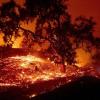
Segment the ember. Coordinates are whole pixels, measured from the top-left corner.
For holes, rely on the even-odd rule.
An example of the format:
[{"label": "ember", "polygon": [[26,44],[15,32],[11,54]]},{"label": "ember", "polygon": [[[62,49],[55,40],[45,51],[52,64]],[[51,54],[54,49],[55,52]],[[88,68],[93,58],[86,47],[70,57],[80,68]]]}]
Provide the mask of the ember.
[{"label": "ember", "polygon": [[6,87],[8,83],[10,85],[17,84],[15,85],[19,84],[18,85],[20,84],[20,86],[23,82],[28,83],[29,83],[29,82],[33,84],[33,83],[38,81],[39,80],[48,80],[53,79],[59,77],[70,77],[74,75],[75,78],[75,76],[79,77],[80,75],[84,75],[84,73],[89,69],[92,73],[92,71],[96,72],[95,71],[88,68],[87,69],[83,69],[83,70],[79,68],[71,67],[73,66],[67,67],[66,72],[67,73],[62,73],[59,66],[51,62],[48,62],[48,61],[41,58],[36,57],[31,55],[26,55],[28,56],[22,56],[10,57],[0,60],[1,64],[0,62],[2,68],[0,70],[0,85],[4,85],[4,83]]},{"label": "ember", "polygon": [[36,57],[34,56],[29,55],[25,56],[22,56],[10,57],[17,60],[21,60],[22,62],[20,64],[21,67],[26,68],[30,66],[35,62],[35,63],[38,62],[44,62],[44,60]]},{"label": "ember", "polygon": [[[68,83],[79,77],[84,76],[86,74],[90,74],[96,77],[98,77],[98,76],[97,72],[92,68],[94,67],[88,68],[90,67],[83,69],[85,68],[80,69],[82,68],[77,68],[73,66],[69,66],[68,68],[68,65],[65,73],[61,72],[60,67],[56,64],[44,59],[30,55],[26,55],[28,56],[19,56],[4,58],[5,59],[0,59],[0,67],[1,65],[0,74],[0,87],[15,87],[13,86],[22,87],[27,86],[27,87],[32,84],[34,84],[38,82],[53,80],[57,79],[58,78],[63,78],[65,79],[64,83],[59,83],[59,85],[55,87],[58,87],[63,84],[66,83]],[[33,94],[35,93],[33,93],[29,95],[29,99],[30,98],[36,95]],[[36,93],[37,95],[40,93]],[[55,88],[54,86],[53,88]]]},{"label": "ember", "polygon": [[[59,72],[57,72],[54,66],[55,65],[52,65],[53,64],[47,62],[47,61],[40,58],[34,57],[36,56],[29,55],[27,56],[19,56],[6,58],[1,61],[2,65],[2,69],[0,69],[1,70],[0,72],[1,76],[0,77],[0,81],[1,83],[10,84],[12,85],[14,83],[19,84],[19,83],[21,84],[24,80],[27,84],[27,82],[31,82],[33,83],[37,81],[38,80],[46,80],[53,79],[53,78],[62,76],[65,75],[60,73],[62,72],[57,71]],[[47,64],[46,69],[45,67],[45,71],[44,68],[45,64]],[[48,69],[51,66],[51,67],[48,71]],[[4,74],[5,72],[6,74],[6,75]],[[52,68],[53,66],[54,68]]]},{"label": "ember", "polygon": [[[55,89],[63,85],[76,80],[77,79],[84,76],[93,76],[97,78],[100,78],[99,68],[96,68],[88,64],[92,63],[92,59],[95,59],[96,62],[100,58],[96,55],[99,55],[99,45],[100,39],[93,36],[95,21],[91,18],[86,18],[83,16],[76,17],[72,22],[71,16],[68,9],[66,0],[45,0],[45,3],[41,0],[6,0],[10,2],[0,3],[0,93],[1,93],[9,88],[15,92],[18,92],[22,96],[24,95],[29,97],[27,98],[31,98],[38,95]],[[19,2],[23,1],[22,6]]]}]

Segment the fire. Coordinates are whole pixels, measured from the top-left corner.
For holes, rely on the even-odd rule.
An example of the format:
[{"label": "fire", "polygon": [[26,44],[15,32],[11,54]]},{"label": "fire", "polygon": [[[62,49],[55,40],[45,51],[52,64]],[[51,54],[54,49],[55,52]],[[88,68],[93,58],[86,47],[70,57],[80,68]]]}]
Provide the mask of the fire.
[{"label": "fire", "polygon": [[13,43],[12,48],[21,48],[21,44],[23,39],[23,36],[20,36],[22,37],[18,37],[15,41],[14,39],[14,45]]},{"label": "fire", "polygon": [[[22,82],[24,81],[26,83],[30,82],[30,83],[34,84],[33,83],[38,81],[39,80],[44,80],[44,81],[52,79],[59,77],[64,77],[67,75],[64,73],[60,72],[59,67],[57,70],[57,66],[56,66],[46,59],[46,60],[43,59],[35,56],[29,55],[25,56],[21,56],[9,57],[4,59],[4,63],[5,67],[1,69],[0,70],[1,70],[0,73],[1,74],[0,79],[0,83],[1,81],[0,85],[7,86],[7,84],[8,84],[12,86],[13,84],[15,85],[24,83]],[[2,74],[5,73],[6,73],[6,75]]]},{"label": "fire", "polygon": [[88,52],[87,52],[81,48],[80,48],[76,50],[76,57],[77,55],[76,59],[77,63],[75,64],[79,67],[83,67],[89,63],[93,62],[92,61],[92,58],[90,53]]},{"label": "fire", "polygon": [[29,55],[25,56],[21,56],[11,57],[18,60],[21,60],[23,62],[19,64],[21,65],[20,66],[24,68],[26,68],[30,66],[30,64],[35,63],[33,62],[37,63],[35,62],[42,62],[40,63],[46,62],[44,60],[35,56]]},{"label": "fire", "polygon": [[32,98],[36,96],[36,94],[33,94],[28,97],[31,98]]},{"label": "fire", "polygon": [[30,55],[26,55],[28,56],[20,56],[12,57],[10,58],[18,59],[24,61],[26,61],[30,63],[31,62],[43,62],[44,60],[40,58]]},{"label": "fire", "polygon": [[4,41],[3,38],[4,34],[2,33],[0,33],[0,46],[4,45]]},{"label": "fire", "polygon": [[[55,80],[59,78],[64,79],[64,83],[59,83],[59,86],[65,83],[68,83],[72,81],[76,78],[83,76],[86,74],[88,75],[92,75],[96,77],[99,77],[97,73],[96,72],[93,67],[89,67],[86,69],[77,68],[73,66],[66,66],[66,72],[61,72],[60,67],[61,67],[59,64],[59,66],[53,62],[50,62],[49,58],[45,59],[42,59],[42,58],[31,55],[26,55],[28,56],[19,56],[4,58],[5,59],[0,59],[0,64],[1,64],[0,66],[3,66],[4,64],[4,67],[1,67],[0,72],[0,87],[13,87],[13,86],[17,87],[21,87],[25,86],[28,87],[29,85],[33,85],[37,83],[37,82],[41,82],[45,81],[46,83],[46,81]],[[35,93],[35,95],[34,92],[28,96],[30,98],[35,96],[39,94],[40,93]],[[55,88],[54,86],[53,88]],[[2,64],[3,62],[3,65]]]},{"label": "fire", "polygon": [[[81,69],[80,68],[76,68],[72,66],[73,67],[66,67],[66,73],[61,72],[60,68],[61,67],[57,65],[53,62],[48,61],[48,59],[46,60],[32,55],[29,55],[25,56],[17,56],[13,57],[5,58],[3,64],[4,62],[5,67],[2,68],[0,72],[1,76],[0,77],[0,82],[7,84],[19,84],[23,83],[24,80],[26,83],[29,82],[33,83],[37,81],[38,80],[47,80],[54,79],[58,77],[67,77],[67,76],[69,77],[75,75],[73,76],[77,76],[84,75],[85,70],[81,71]],[[3,73],[5,73],[7,74],[2,76]],[[10,73],[12,74],[9,74]]]}]

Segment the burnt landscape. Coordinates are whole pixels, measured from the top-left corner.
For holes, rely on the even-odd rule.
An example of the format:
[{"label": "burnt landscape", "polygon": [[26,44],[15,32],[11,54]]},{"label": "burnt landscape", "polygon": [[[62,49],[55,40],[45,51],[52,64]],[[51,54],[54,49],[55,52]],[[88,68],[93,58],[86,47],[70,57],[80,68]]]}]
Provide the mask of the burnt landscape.
[{"label": "burnt landscape", "polygon": [[[100,88],[100,73],[93,67],[90,66],[86,68],[77,68],[73,66],[67,67],[66,72],[61,72],[58,66],[54,64],[50,61],[37,58],[33,58],[35,57],[31,55],[18,56],[18,53],[17,56],[13,57],[7,57],[3,58],[0,60],[0,64],[2,67],[0,70],[0,99],[3,100],[9,100],[11,97],[11,100],[32,100],[30,99],[37,100],[47,100],[55,99],[53,100],[59,99],[57,100],[62,100],[62,98],[66,100],[66,98],[74,98],[78,99],[82,97],[85,99],[95,99],[100,97],[98,92]],[[35,68],[37,64],[38,62],[38,70],[36,69]],[[46,69],[45,67],[46,65]]]},{"label": "burnt landscape", "polygon": [[100,42],[100,38],[95,36],[94,37],[96,23],[93,17],[78,16],[73,20],[68,9],[69,5],[68,1],[64,0],[9,0],[5,1],[0,0],[0,100],[66,100],[70,100],[74,98],[74,100],[82,100],[80,99],[89,100],[99,100],[100,98]]}]

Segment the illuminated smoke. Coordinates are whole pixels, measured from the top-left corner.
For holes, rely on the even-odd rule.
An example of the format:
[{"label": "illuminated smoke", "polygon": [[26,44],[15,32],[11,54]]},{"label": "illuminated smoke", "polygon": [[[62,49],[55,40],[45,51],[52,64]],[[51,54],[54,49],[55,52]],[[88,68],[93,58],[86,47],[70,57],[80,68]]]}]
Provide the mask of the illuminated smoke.
[{"label": "illuminated smoke", "polygon": [[92,62],[91,54],[90,53],[85,51],[84,49],[80,48],[76,50],[77,54],[76,55],[76,59],[77,63],[75,64],[79,67],[82,67]]}]

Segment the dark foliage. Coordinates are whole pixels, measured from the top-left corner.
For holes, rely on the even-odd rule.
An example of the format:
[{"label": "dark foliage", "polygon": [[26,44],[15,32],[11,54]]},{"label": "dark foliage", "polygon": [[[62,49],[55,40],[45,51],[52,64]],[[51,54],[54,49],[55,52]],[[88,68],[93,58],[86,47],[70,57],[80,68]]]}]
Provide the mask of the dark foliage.
[{"label": "dark foliage", "polygon": [[[6,45],[12,46],[13,42],[12,40],[12,36],[15,36],[16,38],[21,35],[19,35],[19,30],[22,30],[28,44],[27,44],[30,49],[32,42],[40,42],[43,40],[48,40],[50,43],[50,47],[44,52],[48,52],[53,60],[56,58],[60,57],[61,61],[63,64],[66,62],[69,64],[74,64],[75,62],[75,53],[76,55],[75,49],[81,46],[84,46],[84,43],[88,45],[84,48],[89,51],[91,48],[91,46],[95,44],[95,42],[94,44],[95,39],[92,34],[93,34],[93,29],[95,24],[92,18],[88,19],[83,17],[80,17],[76,18],[75,23],[73,23],[72,24],[70,14],[69,16],[67,5],[65,5],[66,0],[26,0],[24,7],[22,7],[15,3],[14,0],[11,0],[11,1],[2,5],[0,9],[0,31],[4,33],[4,40]],[[36,28],[34,33],[21,27],[20,25],[20,21],[26,21],[28,22],[34,20],[37,16],[37,19]],[[46,33],[46,35],[45,36],[41,35],[43,34],[43,29]],[[17,7],[18,12],[17,14],[15,10]]]}]

